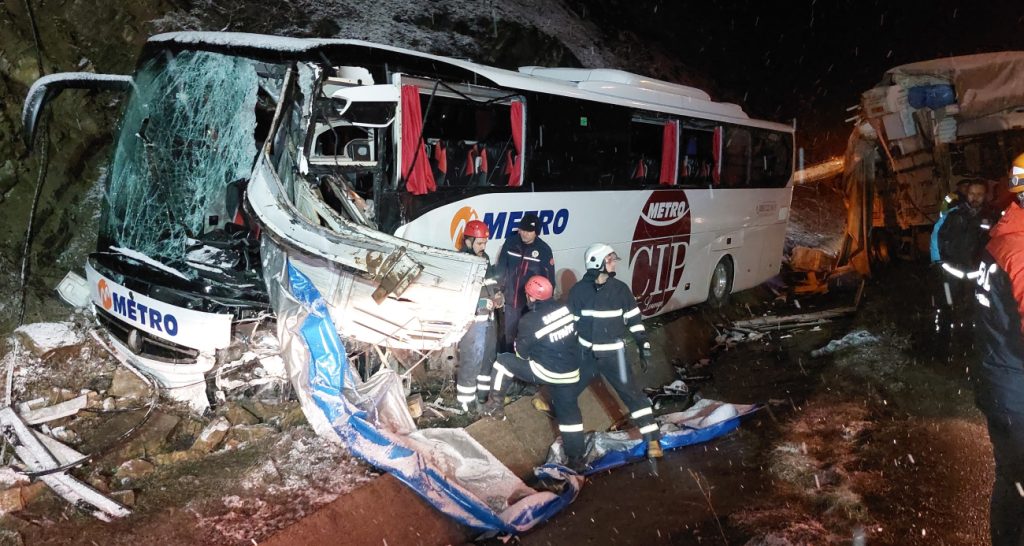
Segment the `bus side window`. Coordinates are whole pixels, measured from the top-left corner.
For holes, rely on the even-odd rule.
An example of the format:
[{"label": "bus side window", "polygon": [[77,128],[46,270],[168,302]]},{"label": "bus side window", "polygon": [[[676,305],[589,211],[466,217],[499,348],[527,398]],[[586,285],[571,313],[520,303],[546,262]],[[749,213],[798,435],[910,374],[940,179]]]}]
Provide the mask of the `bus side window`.
[{"label": "bus side window", "polygon": [[750,129],[744,128],[727,126],[725,130],[725,137],[721,179],[723,188],[739,188],[748,186],[751,161],[751,138]]},{"label": "bus side window", "polygon": [[792,153],[784,134],[763,130],[754,130],[754,142],[750,173],[750,187],[782,187],[787,183],[790,176],[790,165]]},{"label": "bus side window", "polygon": [[680,131],[679,154],[679,171],[678,180],[680,185],[707,187],[712,184],[712,171],[714,167],[713,142],[713,130],[684,128]]}]

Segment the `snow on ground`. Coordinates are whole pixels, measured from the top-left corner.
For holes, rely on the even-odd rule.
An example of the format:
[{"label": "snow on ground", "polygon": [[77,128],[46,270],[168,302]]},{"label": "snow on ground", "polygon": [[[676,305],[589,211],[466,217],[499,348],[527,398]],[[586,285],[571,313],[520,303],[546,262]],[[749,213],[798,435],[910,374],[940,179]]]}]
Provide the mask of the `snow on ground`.
[{"label": "snow on ground", "polygon": [[240,491],[225,495],[221,500],[224,509],[213,515],[206,513],[197,521],[199,526],[231,543],[247,543],[265,538],[346,493],[355,489],[377,476],[370,468],[350,456],[345,448],[330,440],[318,437],[309,429],[294,429],[281,435],[268,450],[265,461],[255,466],[239,481]]}]

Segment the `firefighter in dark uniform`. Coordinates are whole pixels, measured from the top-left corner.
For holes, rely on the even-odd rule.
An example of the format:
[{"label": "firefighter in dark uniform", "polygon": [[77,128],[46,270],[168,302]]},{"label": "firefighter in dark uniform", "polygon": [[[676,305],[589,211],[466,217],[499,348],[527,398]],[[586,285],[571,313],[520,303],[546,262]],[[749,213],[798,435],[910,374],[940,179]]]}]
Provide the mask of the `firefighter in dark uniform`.
[{"label": "firefighter in dark uniform", "polygon": [[522,313],[528,308],[524,288],[527,280],[536,275],[546,277],[554,286],[555,276],[553,254],[550,247],[538,237],[539,220],[536,214],[525,213],[518,225],[518,235],[508,237],[503,245],[497,260],[496,267],[500,286],[504,295],[504,334],[502,347],[505,352],[512,352],[512,343],[517,337],[517,326]]},{"label": "firefighter in dark uniform", "polygon": [[[938,332],[947,332],[960,323],[968,321],[965,312],[972,300],[973,282],[966,277],[967,273],[976,270],[981,251],[987,241],[987,234],[990,224],[983,211],[987,194],[987,183],[979,178],[968,182],[962,198],[934,225],[932,241],[932,261],[941,268],[941,293],[938,299],[936,323]],[[942,316],[948,313],[952,316],[946,318]]]},{"label": "firefighter in dark uniform", "polygon": [[1011,204],[1001,219],[993,228],[978,269],[971,273],[976,282],[977,336],[982,356],[981,365],[976,370],[975,394],[977,405],[986,416],[995,462],[995,478],[990,508],[991,543],[995,546],[1024,545],[1024,392],[1024,242],[1024,153],[1014,161],[1011,173],[1010,191],[1015,194],[1015,204]]},{"label": "firefighter in dark uniform", "polygon": [[577,334],[581,354],[580,358],[581,374],[580,393],[596,375],[602,375],[617,393],[630,412],[629,416],[647,442],[649,459],[662,457],[659,428],[654,419],[651,403],[635,380],[626,360],[623,337],[627,328],[634,337],[640,350],[642,368],[646,371],[651,350],[637,302],[626,283],[614,278],[616,264],[619,259],[610,245],[599,243],[588,248],[585,254],[586,275],[570,289],[568,305],[577,321]]},{"label": "firefighter in dark uniform", "polygon": [[494,317],[494,309],[503,305],[502,295],[498,289],[495,273],[485,249],[489,236],[489,228],[483,221],[473,220],[466,224],[463,234],[463,243],[460,250],[483,258],[488,261],[488,267],[480,294],[474,321],[458,344],[457,400],[467,412],[474,400],[483,403],[486,399],[490,389],[491,373],[497,350],[497,333]]},{"label": "firefighter in dark uniform", "polygon": [[553,285],[545,276],[530,277],[525,285],[525,292],[530,310],[521,319],[514,353],[502,353],[497,356],[492,375],[490,396],[484,408],[484,413],[499,419],[504,419],[504,398],[512,379],[549,387],[556,421],[557,421],[569,467],[575,470],[582,469],[585,445],[582,417],[577,401],[580,372],[577,360],[577,345],[574,317],[566,307],[551,299],[553,294]]}]

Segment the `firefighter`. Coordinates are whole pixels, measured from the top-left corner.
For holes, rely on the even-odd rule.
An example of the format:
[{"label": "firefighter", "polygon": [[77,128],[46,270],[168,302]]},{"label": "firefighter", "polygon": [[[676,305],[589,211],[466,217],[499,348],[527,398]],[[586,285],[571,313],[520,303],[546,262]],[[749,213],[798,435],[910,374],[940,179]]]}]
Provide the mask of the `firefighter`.
[{"label": "firefighter", "polygon": [[1024,498],[1019,489],[1024,482],[1024,320],[1024,189],[1024,153],[1013,161],[1009,187],[1015,199],[991,231],[991,241],[986,245],[979,268],[971,274],[976,282],[977,339],[981,346],[981,366],[976,369],[975,397],[977,405],[986,416],[995,462],[995,478],[990,507],[990,527],[992,544],[996,546],[1024,544]]},{"label": "firefighter", "polygon": [[648,458],[662,457],[659,427],[655,421],[650,401],[643,393],[626,361],[623,337],[627,328],[634,338],[640,351],[642,369],[646,372],[651,350],[637,302],[626,284],[614,277],[618,257],[610,245],[599,243],[589,247],[584,255],[586,274],[569,292],[568,306],[577,321],[577,335],[580,346],[581,392],[596,375],[601,375],[615,390],[630,412],[629,416],[647,442]]},{"label": "firefighter", "polygon": [[577,401],[580,372],[577,360],[577,345],[574,318],[567,308],[552,299],[553,286],[546,276],[537,275],[528,279],[525,285],[526,298],[530,309],[522,318],[515,343],[515,353],[499,353],[493,367],[490,396],[484,408],[484,413],[498,419],[504,419],[504,402],[505,394],[513,378],[526,382],[549,387],[553,406],[569,467],[575,470],[582,470],[585,445],[582,417]]},{"label": "firefighter", "polygon": [[458,345],[457,399],[465,411],[469,411],[474,400],[482,404],[486,399],[490,389],[491,369],[497,352],[497,333],[494,318],[494,309],[503,305],[503,297],[498,289],[493,267],[485,250],[489,235],[489,229],[486,223],[478,220],[472,220],[465,225],[461,251],[481,257],[488,261],[488,267],[480,294],[474,320]]},{"label": "firefighter", "polygon": [[537,275],[546,277],[553,286],[555,282],[553,254],[550,247],[538,237],[539,219],[535,213],[525,213],[518,225],[518,236],[508,237],[503,245],[497,260],[496,268],[499,279],[499,285],[505,297],[504,304],[503,351],[511,352],[513,340],[517,339],[517,327],[520,317],[527,307],[527,303],[524,288],[528,279]]},{"label": "firefighter", "polygon": [[976,270],[981,250],[986,242],[989,222],[982,211],[986,201],[987,183],[979,178],[968,182],[963,197],[934,225],[931,246],[931,259],[940,269],[942,292],[939,296],[937,310],[949,310],[956,315],[957,321],[942,319],[942,312],[937,315],[937,330],[944,331],[947,324],[965,320],[963,314],[971,299],[972,281],[965,276],[971,271]]}]

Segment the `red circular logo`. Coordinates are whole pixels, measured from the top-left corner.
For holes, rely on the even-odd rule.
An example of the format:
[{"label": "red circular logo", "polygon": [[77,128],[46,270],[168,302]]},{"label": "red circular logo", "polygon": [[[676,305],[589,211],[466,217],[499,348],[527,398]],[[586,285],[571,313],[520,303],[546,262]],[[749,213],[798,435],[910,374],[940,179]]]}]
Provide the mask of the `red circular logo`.
[{"label": "red circular logo", "polygon": [[632,272],[631,287],[643,315],[650,316],[661,310],[671,298],[682,279],[691,232],[691,217],[688,200],[684,190],[656,190],[651,195],[641,211],[634,233],[628,261]]},{"label": "red circular logo", "polygon": [[97,285],[98,293],[104,309],[110,310],[113,304],[110,289],[105,279],[100,279]]}]

